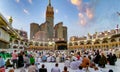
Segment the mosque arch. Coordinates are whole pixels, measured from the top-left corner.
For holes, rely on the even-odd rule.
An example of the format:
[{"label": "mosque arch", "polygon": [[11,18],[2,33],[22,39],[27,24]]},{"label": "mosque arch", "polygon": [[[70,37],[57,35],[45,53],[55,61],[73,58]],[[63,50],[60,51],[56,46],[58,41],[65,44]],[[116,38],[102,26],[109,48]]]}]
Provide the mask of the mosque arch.
[{"label": "mosque arch", "polygon": [[31,41],[29,45],[33,45],[33,41],[32,43]]},{"label": "mosque arch", "polygon": [[14,50],[15,49],[19,47],[16,45],[13,46]]},{"label": "mosque arch", "polygon": [[29,45],[26,43],[25,41],[25,45]]},{"label": "mosque arch", "polygon": [[18,44],[18,40],[16,40],[15,39],[14,44]]},{"label": "mosque arch", "polygon": [[94,44],[100,44],[100,39],[96,39],[98,40],[95,40]]},{"label": "mosque arch", "polygon": [[38,46],[40,44],[37,42],[35,42],[35,46]]},{"label": "mosque arch", "polygon": [[23,41],[21,41],[20,44],[23,45]]},{"label": "mosque arch", "polygon": [[104,38],[102,42],[103,43],[108,43],[108,38]]},{"label": "mosque arch", "polygon": [[74,42],[74,45],[78,45],[78,43],[76,42]]},{"label": "mosque arch", "polygon": [[72,43],[70,41],[69,46],[72,46]]},{"label": "mosque arch", "polygon": [[81,40],[80,45],[84,45],[84,41],[82,41]]},{"label": "mosque arch", "polygon": [[40,46],[43,46],[43,43],[41,43]]},{"label": "mosque arch", "polygon": [[48,46],[48,43],[45,43],[45,46]]},{"label": "mosque arch", "polygon": [[21,49],[23,49],[23,46],[18,47]]},{"label": "mosque arch", "polygon": [[111,42],[116,42],[116,40],[115,39],[111,39]]},{"label": "mosque arch", "polygon": [[92,41],[90,40],[88,40],[86,44],[92,44]]}]

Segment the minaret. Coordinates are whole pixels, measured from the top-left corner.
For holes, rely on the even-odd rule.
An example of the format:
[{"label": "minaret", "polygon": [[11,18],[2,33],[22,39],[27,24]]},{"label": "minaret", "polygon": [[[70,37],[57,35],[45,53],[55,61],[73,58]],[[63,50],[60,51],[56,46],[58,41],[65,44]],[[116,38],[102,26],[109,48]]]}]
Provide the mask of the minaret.
[{"label": "minaret", "polygon": [[52,39],[54,35],[53,36],[54,28],[54,10],[51,4],[51,0],[49,0],[48,5],[46,11],[46,16],[47,28],[47,37],[52,40]]}]

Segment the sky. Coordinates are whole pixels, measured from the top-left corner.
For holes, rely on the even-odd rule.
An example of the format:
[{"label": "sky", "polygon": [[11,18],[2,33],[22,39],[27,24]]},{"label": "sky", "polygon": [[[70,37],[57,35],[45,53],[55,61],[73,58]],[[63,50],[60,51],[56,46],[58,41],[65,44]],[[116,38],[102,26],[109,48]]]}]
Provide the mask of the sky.
[{"label": "sky", "polygon": [[[72,36],[78,36],[80,37],[85,35],[85,37],[88,33],[93,34],[96,32],[102,32],[108,30],[115,29],[118,23],[119,27],[120,25],[120,16],[116,13],[119,12],[120,12],[120,0],[51,0],[51,3],[54,8],[54,23],[56,24],[60,22],[63,22],[63,25],[68,27],[68,38],[70,38]],[[48,4],[48,0],[0,0],[0,13],[8,20],[11,15],[13,17],[13,21],[12,25],[13,27],[18,29],[27,31],[28,33],[28,37],[30,34],[30,23],[34,22],[40,24],[45,22],[45,14],[46,8]]]}]

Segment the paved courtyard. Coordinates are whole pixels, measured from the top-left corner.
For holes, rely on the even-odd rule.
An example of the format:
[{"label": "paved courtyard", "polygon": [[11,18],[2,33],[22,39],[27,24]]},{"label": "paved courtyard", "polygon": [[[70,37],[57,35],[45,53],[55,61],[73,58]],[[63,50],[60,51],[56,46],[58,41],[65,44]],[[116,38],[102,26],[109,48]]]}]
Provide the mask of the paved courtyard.
[{"label": "paved courtyard", "polygon": [[[108,72],[109,69],[113,69],[114,72],[120,72],[120,59],[118,59],[115,66],[106,65],[106,68],[99,68],[103,71],[101,72]],[[46,68],[48,69],[48,72],[51,72],[51,68],[54,67],[55,63],[44,63]],[[59,66],[62,72],[64,65],[64,63],[59,63]],[[77,70],[73,70],[69,68],[68,68],[69,72],[75,72]],[[20,72],[20,69],[15,69],[15,72]],[[42,62],[39,66],[39,68],[40,68],[43,63]],[[7,69],[6,68],[6,72],[9,72],[7,71],[11,68]],[[27,72],[27,68],[26,71]]]}]

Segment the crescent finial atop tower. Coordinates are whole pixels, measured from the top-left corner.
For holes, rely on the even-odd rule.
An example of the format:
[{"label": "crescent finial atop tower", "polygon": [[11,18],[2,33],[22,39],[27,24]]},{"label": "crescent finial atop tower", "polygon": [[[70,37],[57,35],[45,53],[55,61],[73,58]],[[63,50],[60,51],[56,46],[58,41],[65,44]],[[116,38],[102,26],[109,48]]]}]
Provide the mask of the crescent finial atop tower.
[{"label": "crescent finial atop tower", "polygon": [[51,0],[49,0],[49,6],[51,6]]}]

